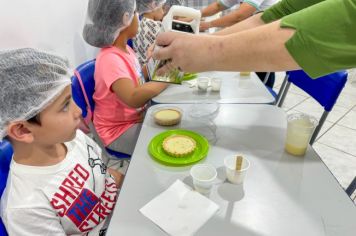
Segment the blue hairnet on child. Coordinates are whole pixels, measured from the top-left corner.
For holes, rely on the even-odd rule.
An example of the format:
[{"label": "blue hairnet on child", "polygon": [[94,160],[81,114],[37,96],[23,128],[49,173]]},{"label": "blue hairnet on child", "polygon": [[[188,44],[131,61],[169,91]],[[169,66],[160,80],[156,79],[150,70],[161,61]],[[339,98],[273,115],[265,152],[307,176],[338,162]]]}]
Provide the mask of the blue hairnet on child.
[{"label": "blue hairnet on child", "polygon": [[140,15],[144,13],[151,12],[157,9],[157,8],[162,6],[166,1],[167,0],[136,0],[137,4],[137,10]]},{"label": "blue hairnet on child", "polygon": [[38,114],[58,96],[59,96],[66,86],[71,84],[69,65],[68,61],[61,57],[45,52],[29,48],[0,51],[0,137],[0,142],[6,134],[6,127],[8,123],[12,121],[27,120]]},{"label": "blue hairnet on child", "polygon": [[134,16],[134,12],[136,7],[136,0],[89,0],[88,5],[86,21],[83,31],[83,37],[86,42],[91,45],[97,47],[101,48],[109,46],[113,44],[116,39],[119,35],[121,31],[130,25]]}]

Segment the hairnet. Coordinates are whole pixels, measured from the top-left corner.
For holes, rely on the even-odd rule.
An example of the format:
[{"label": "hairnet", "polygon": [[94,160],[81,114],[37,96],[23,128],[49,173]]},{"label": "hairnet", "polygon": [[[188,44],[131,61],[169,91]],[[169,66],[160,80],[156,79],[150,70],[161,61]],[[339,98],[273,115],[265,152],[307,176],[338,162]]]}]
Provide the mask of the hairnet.
[{"label": "hairnet", "polygon": [[165,0],[136,0],[137,4],[137,10],[140,15],[144,13],[151,12],[155,10],[159,7],[163,6],[163,4],[167,1]]},{"label": "hairnet", "polygon": [[0,141],[6,134],[6,127],[10,121],[28,120],[33,117],[43,110],[48,105],[63,91],[65,87],[71,83],[68,60],[55,55],[29,48],[22,49],[0,51],[0,137]]},{"label": "hairnet", "polygon": [[113,44],[116,39],[119,35],[121,31],[130,25],[134,16],[134,12],[136,7],[136,0],[89,0],[88,5],[86,21],[83,31],[83,37],[86,42],[91,45],[97,47],[101,48],[109,46]]},{"label": "hairnet", "polygon": [[183,0],[166,0],[165,5],[165,6],[170,7],[174,5],[180,5],[184,6],[185,5],[185,1]]}]

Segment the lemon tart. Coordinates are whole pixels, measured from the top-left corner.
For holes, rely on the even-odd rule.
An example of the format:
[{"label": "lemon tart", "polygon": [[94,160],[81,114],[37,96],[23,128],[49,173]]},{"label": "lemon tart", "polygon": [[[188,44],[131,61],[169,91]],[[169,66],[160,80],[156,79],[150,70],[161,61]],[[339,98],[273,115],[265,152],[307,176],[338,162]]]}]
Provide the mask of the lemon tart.
[{"label": "lemon tart", "polygon": [[163,141],[162,146],[164,151],[171,156],[176,157],[183,157],[193,153],[196,148],[196,141],[192,138],[188,136],[182,135],[171,135],[173,136],[166,137]]},{"label": "lemon tart", "polygon": [[178,110],[170,108],[171,109],[163,109],[158,111],[154,113],[154,119],[156,123],[160,125],[165,126],[175,125],[179,123],[181,119],[181,112]]}]

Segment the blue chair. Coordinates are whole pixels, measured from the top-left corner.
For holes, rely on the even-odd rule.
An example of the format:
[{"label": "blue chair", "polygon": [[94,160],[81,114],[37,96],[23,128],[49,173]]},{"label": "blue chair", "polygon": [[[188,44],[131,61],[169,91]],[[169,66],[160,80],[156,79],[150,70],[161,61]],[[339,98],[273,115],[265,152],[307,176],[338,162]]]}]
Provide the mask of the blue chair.
[{"label": "blue chair", "polygon": [[356,188],[356,177],[354,177],[353,181],[352,181],[345,191],[347,192],[345,193],[349,194],[347,195],[351,197],[351,195],[355,192]]},{"label": "blue chair", "polygon": [[[1,197],[6,186],[9,170],[11,159],[12,159],[13,151],[11,144],[6,140],[4,139],[0,144],[0,197]],[[7,234],[5,227],[3,224],[2,220],[0,218],[0,235],[2,236],[6,236]]]},{"label": "blue chair", "polygon": [[273,72],[255,72],[256,74],[261,80],[265,86],[266,88],[269,92],[274,98],[274,102],[268,104],[274,105],[276,101],[277,95],[277,93],[273,90],[273,86],[275,81],[275,73]]},{"label": "blue chair", "polygon": [[128,39],[127,44],[129,46],[133,49],[133,40],[132,39]]},{"label": "blue chair", "polygon": [[310,78],[302,69],[297,71],[288,71],[276,99],[276,103],[280,108],[284,101],[291,84],[292,83],[307,93],[317,101],[324,108],[324,112],[319,120],[319,123],[314,132],[312,136],[310,141],[310,145],[313,144],[319,132],[329,113],[332,109],[346,83],[348,74],[344,71],[337,72],[314,79]]},{"label": "blue chair", "polygon": [[84,122],[89,128],[101,148],[106,151],[106,155],[110,158],[110,157],[114,157],[122,160],[126,160],[131,158],[131,156],[127,154],[115,151],[105,147],[97,134],[92,121],[95,104],[93,97],[95,86],[94,74],[95,66],[95,59],[86,62],[77,67],[75,74],[71,79],[72,81],[72,95],[73,99],[76,103],[82,110],[82,115]]}]

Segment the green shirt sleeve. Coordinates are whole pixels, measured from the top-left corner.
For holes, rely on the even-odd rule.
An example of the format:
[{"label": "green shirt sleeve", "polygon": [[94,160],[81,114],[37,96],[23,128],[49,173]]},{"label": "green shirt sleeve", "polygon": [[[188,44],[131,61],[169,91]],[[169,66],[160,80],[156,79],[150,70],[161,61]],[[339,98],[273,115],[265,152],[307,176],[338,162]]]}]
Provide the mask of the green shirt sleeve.
[{"label": "green shirt sleeve", "polygon": [[303,9],[320,2],[324,1],[326,0],[282,0],[271,7],[265,11],[261,17],[262,20],[266,23],[268,23],[276,20],[282,18],[282,17],[293,13]]},{"label": "green shirt sleeve", "polygon": [[314,78],[340,70],[352,68],[356,68],[356,0],[327,0],[284,17],[281,22],[281,27],[293,28],[297,30],[292,37],[286,42],[285,46],[293,58],[304,71]]}]

